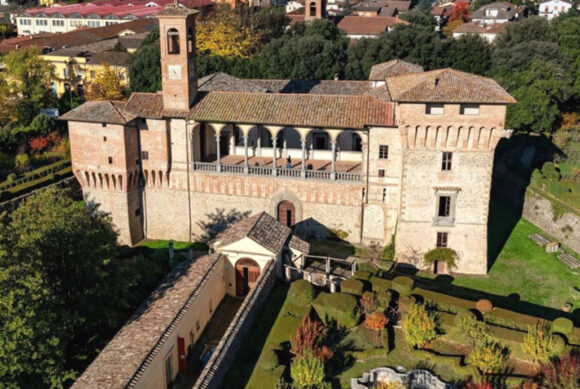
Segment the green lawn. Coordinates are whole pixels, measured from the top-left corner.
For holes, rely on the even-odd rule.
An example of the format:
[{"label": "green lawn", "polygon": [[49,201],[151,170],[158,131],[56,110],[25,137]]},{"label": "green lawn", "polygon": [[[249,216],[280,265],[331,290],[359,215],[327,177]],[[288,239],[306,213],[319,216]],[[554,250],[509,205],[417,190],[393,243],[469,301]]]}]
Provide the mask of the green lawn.
[{"label": "green lawn", "polygon": [[188,242],[184,242],[164,240],[144,240],[137,245],[142,246],[150,248],[155,250],[168,249],[170,244],[168,243],[173,242],[174,246],[174,250],[178,251],[181,250],[187,250],[195,244]]},{"label": "green lawn", "polygon": [[[448,276],[434,279],[434,275],[420,271],[416,276],[421,286],[462,297],[473,299],[484,298],[486,294],[492,294],[491,299],[494,303],[502,305],[506,308],[534,315],[547,316],[544,307],[560,310],[566,301],[574,304],[575,308],[580,308],[580,293],[574,288],[580,288],[580,272],[574,272],[556,258],[557,254],[553,253],[546,253],[544,248],[538,246],[527,237],[533,233],[538,233],[548,236],[543,231],[525,219],[521,219],[517,223],[510,236],[487,276],[478,276],[456,275],[450,283]],[[521,302],[531,303],[524,307]]]}]

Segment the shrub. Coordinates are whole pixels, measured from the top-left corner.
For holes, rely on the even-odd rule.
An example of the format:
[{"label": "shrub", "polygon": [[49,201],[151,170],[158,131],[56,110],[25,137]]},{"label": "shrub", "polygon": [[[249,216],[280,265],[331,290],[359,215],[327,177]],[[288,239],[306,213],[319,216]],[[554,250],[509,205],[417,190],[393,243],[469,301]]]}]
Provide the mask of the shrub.
[{"label": "shrub", "polygon": [[509,353],[507,349],[503,347],[499,343],[487,338],[485,338],[477,342],[472,350],[466,359],[469,364],[476,367],[482,374],[487,374],[498,370],[507,360]]},{"label": "shrub", "polygon": [[558,170],[553,162],[548,162],[543,165],[542,170],[542,175],[548,180],[553,181],[551,180],[559,181],[561,177],[560,174],[559,170]]},{"label": "shrub", "polygon": [[533,361],[546,361],[553,354],[553,338],[549,328],[545,323],[539,322],[534,326],[528,326],[528,331],[522,344],[522,350],[532,357]]},{"label": "shrub", "polygon": [[480,299],[476,304],[476,308],[478,311],[484,315],[492,311],[493,309],[493,305],[490,300],[484,299]]},{"label": "shrub", "polygon": [[374,276],[373,275],[370,279],[373,291],[378,293],[381,292],[385,292],[389,289],[390,289],[392,285],[391,281],[386,279]]},{"label": "shrub", "polygon": [[341,291],[341,292],[346,293],[347,293],[359,296],[363,293],[364,288],[364,284],[359,280],[350,278],[352,279],[343,280],[340,285]]},{"label": "shrub", "polygon": [[341,293],[336,293],[332,294],[326,293],[320,293],[312,303],[312,305],[321,319],[325,322],[336,320],[339,324],[349,328],[356,326],[360,320],[360,315],[357,311],[357,301],[355,297],[349,294]]},{"label": "shrub", "polygon": [[377,305],[381,308],[386,309],[389,305],[391,301],[392,297],[392,296],[391,292],[387,291],[381,291],[376,294]]},{"label": "shrub", "polygon": [[406,296],[410,295],[412,291],[414,286],[414,282],[411,278],[403,276],[398,276],[393,279],[392,284],[392,289],[393,289],[398,292],[401,296]]},{"label": "shrub", "polygon": [[346,240],[349,234],[346,231],[338,229],[329,229],[332,235],[332,238],[336,240]]},{"label": "shrub", "polygon": [[359,270],[354,273],[353,277],[360,280],[365,281],[369,280],[371,276],[371,273],[367,271],[361,270]]},{"label": "shrub", "polygon": [[466,321],[477,321],[477,319],[476,315],[472,312],[468,310],[466,310],[458,313],[455,317],[454,321],[456,326],[461,327],[462,323]]},{"label": "shrub", "polygon": [[28,155],[26,154],[17,154],[14,161],[14,166],[16,171],[22,173],[28,170],[29,168],[30,163],[30,159]]},{"label": "shrub", "polygon": [[382,249],[381,254],[382,259],[389,261],[390,261],[394,260],[395,252],[395,247],[394,243],[390,243],[390,244],[386,246]]},{"label": "shrub", "polygon": [[[378,267],[371,263],[366,262],[362,262],[357,264],[357,269],[360,271],[364,271],[370,273],[370,275],[377,275],[380,273],[380,269]],[[368,277],[367,280],[371,277]]]},{"label": "shrub", "polygon": [[292,303],[299,305],[307,305],[311,303],[314,299],[316,295],[315,289],[308,281],[304,280],[297,280],[292,283],[289,289],[287,299]]},{"label": "shrub", "polygon": [[558,357],[562,355],[565,350],[566,345],[566,341],[562,335],[558,334],[552,334],[552,355],[556,356]]},{"label": "shrub", "polygon": [[279,359],[276,350],[272,349],[266,349],[262,354],[259,359],[258,363],[260,367],[264,370],[270,371],[274,369],[279,366]]},{"label": "shrub", "polygon": [[570,319],[562,317],[555,319],[553,323],[553,332],[560,333],[564,335],[568,335],[572,333],[574,329],[574,327],[573,323]]},{"label": "shrub", "polygon": [[427,252],[424,256],[424,261],[428,264],[432,264],[436,261],[442,261],[446,263],[449,269],[455,268],[457,265],[457,253],[453,249],[449,248],[436,248]]},{"label": "shrub", "polygon": [[542,383],[542,388],[566,389],[571,388],[577,388],[580,381],[580,355],[576,353],[572,354],[569,352],[564,356],[549,363],[543,364],[540,368],[540,375]]},{"label": "shrub", "polygon": [[405,332],[408,342],[414,347],[421,349],[430,341],[437,337],[437,324],[435,316],[426,310],[425,306],[417,303],[411,303],[403,316],[402,327]]},{"label": "shrub", "polygon": [[321,360],[310,354],[307,354],[293,360],[290,367],[290,374],[295,383],[300,387],[305,388],[317,387],[317,386],[321,385],[324,379],[324,366]]},{"label": "shrub", "polygon": [[17,180],[18,176],[16,173],[11,173],[7,175],[6,181],[9,183],[11,183]]},{"label": "shrub", "polygon": [[376,294],[373,292],[368,292],[368,291],[363,293],[359,301],[361,309],[362,314],[367,315],[368,315],[376,310],[377,302],[376,298]]},{"label": "shrub", "polygon": [[296,357],[300,357],[308,353],[315,353],[316,349],[319,348],[326,334],[326,330],[323,324],[317,320],[312,320],[309,316],[305,316],[302,320],[301,325],[297,328],[294,336],[290,339],[291,347],[291,351]]}]

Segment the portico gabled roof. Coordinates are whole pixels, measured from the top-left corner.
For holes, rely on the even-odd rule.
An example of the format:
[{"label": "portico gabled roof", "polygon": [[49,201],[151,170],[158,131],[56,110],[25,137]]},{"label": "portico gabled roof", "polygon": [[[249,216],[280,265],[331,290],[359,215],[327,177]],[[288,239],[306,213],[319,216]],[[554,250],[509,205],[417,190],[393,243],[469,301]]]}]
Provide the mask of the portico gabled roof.
[{"label": "portico gabled roof", "polygon": [[368,125],[394,126],[393,106],[390,102],[378,101],[367,95],[326,95],[236,92],[226,91],[213,91],[202,96],[200,100],[189,112],[188,119],[203,122],[238,123],[273,125],[331,128],[352,128],[361,129]]}]

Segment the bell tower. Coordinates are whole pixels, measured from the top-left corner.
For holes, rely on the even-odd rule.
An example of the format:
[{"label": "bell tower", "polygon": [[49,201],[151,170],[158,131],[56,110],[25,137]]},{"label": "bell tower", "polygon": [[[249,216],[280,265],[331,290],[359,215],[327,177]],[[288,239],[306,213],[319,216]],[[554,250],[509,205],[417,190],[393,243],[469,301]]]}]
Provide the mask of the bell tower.
[{"label": "bell tower", "polygon": [[199,11],[180,6],[178,0],[173,4],[169,5],[157,15],[159,22],[161,69],[162,77],[162,90],[164,109],[187,110],[191,108],[197,92],[197,80],[195,62],[195,16]]},{"label": "bell tower", "polygon": [[317,19],[322,19],[326,17],[326,0],[307,0],[305,4],[305,21],[311,21]]}]

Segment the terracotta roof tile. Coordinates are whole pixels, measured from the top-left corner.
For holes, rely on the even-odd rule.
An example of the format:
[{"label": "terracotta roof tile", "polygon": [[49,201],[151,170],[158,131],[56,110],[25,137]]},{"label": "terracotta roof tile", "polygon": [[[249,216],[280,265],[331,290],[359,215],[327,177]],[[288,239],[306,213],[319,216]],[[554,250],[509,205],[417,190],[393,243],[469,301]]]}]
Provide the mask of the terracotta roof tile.
[{"label": "terracotta roof tile", "polygon": [[297,250],[307,255],[310,251],[310,244],[294,235],[290,238],[289,246],[292,250],[293,249]]},{"label": "terracotta roof tile", "polygon": [[374,65],[371,69],[369,77],[369,80],[376,81],[383,80],[388,77],[401,75],[405,74],[420,73],[424,71],[423,67],[419,65],[410,63],[404,61],[399,59],[395,59],[387,62]]},{"label": "terracotta roof tile", "polygon": [[325,95],[310,94],[306,95],[296,94],[229,92],[215,91],[202,95],[200,101],[192,108],[188,117],[197,121],[206,122],[216,122],[281,125],[335,128],[363,128],[367,125],[377,125],[390,126],[394,125],[392,103],[378,101],[369,96]]},{"label": "terracotta roof tile", "polygon": [[131,95],[124,108],[136,116],[144,118],[157,119],[161,119],[163,116],[163,98],[161,93],[149,93],[133,92]]},{"label": "terracotta roof tile", "polygon": [[388,30],[389,27],[392,27],[398,24],[410,24],[406,21],[395,17],[381,17],[345,16],[340,21],[337,26],[341,30],[345,31],[347,35],[378,35]]},{"label": "terracotta roof tile", "polygon": [[390,77],[386,79],[386,85],[393,100],[399,102],[440,102],[510,104],[517,101],[492,79],[466,73],[447,68],[422,73]]},{"label": "terracotta roof tile", "polygon": [[125,125],[138,117],[125,109],[125,102],[112,101],[89,101],[61,116],[60,119],[69,121],[92,122]]},{"label": "terracotta roof tile", "polygon": [[170,336],[174,336],[173,332],[180,321],[184,313],[198,296],[202,283],[220,263],[222,256],[218,254],[210,254],[191,261],[185,261],[176,266],[144,303],[140,307],[101,352],[75,383],[71,389],[120,389],[133,387],[138,381],[140,376],[160,350]]}]

